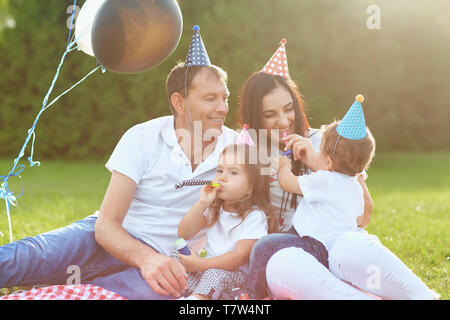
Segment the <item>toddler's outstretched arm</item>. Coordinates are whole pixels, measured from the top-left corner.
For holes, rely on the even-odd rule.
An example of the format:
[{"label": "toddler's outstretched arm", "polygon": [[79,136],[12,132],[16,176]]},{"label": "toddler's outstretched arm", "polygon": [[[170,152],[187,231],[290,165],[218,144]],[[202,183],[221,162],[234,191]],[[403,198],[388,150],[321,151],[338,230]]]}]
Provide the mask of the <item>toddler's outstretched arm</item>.
[{"label": "toddler's outstretched arm", "polygon": [[287,136],[283,139],[287,141],[286,143],[285,150],[291,149],[293,153],[295,160],[299,160],[306,165],[306,166],[313,171],[317,171],[316,164],[315,152],[312,143],[310,139],[295,134],[293,135]]},{"label": "toddler's outstretched arm", "polygon": [[278,173],[277,172],[278,177],[278,181],[282,189],[288,192],[294,193],[302,195],[301,189],[298,183],[297,176],[294,175],[291,170],[291,160],[286,157],[281,157],[274,160],[274,166]]},{"label": "toddler's outstretched arm", "polygon": [[358,176],[358,181],[362,187],[363,191],[364,201],[364,214],[357,218],[357,223],[359,227],[365,228],[368,226],[370,219],[370,214],[373,208],[373,201],[370,194],[364,179],[363,175],[362,174]]}]

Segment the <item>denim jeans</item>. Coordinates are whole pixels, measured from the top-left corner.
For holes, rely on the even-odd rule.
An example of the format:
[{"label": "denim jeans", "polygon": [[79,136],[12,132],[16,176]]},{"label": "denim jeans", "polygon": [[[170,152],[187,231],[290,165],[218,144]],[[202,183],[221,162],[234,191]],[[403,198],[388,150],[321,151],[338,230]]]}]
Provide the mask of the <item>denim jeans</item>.
[{"label": "denim jeans", "polygon": [[290,247],[297,247],[302,249],[313,256],[328,269],[328,252],[321,242],[308,236],[299,236],[293,227],[291,228],[288,233],[284,234],[276,233],[267,235],[259,239],[255,244],[252,249],[249,263],[248,276],[244,286],[251,299],[259,299],[264,298],[267,294],[266,270],[267,264],[272,255],[282,249]]},{"label": "denim jeans", "polygon": [[68,226],[32,237],[28,237],[5,245],[0,247],[0,288],[18,286],[32,286],[38,284],[66,284],[69,277],[74,276],[74,270],[79,270],[80,282],[84,284],[94,284],[114,292],[128,299],[169,299],[174,297],[157,295],[142,277],[138,269],[130,266],[112,256],[96,243],[94,232],[96,219],[93,215]]}]

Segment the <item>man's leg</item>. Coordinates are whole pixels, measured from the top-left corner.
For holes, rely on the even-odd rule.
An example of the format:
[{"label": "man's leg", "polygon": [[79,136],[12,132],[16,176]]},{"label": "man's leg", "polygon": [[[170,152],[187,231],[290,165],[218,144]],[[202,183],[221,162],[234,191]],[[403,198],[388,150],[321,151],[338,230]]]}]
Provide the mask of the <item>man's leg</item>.
[{"label": "man's leg", "polygon": [[41,284],[66,284],[68,278],[75,279],[72,276],[74,271],[79,271],[80,281],[99,275],[116,272],[125,268],[126,264],[114,258],[96,243],[94,233],[96,217],[90,216],[68,226],[32,237],[28,237],[5,245],[0,247],[0,287],[8,287]]}]

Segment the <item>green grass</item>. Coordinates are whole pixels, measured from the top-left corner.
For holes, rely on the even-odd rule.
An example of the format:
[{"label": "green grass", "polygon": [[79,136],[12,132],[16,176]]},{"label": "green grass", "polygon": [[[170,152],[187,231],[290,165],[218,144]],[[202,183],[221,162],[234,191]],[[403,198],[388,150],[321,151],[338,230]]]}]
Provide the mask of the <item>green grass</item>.
[{"label": "green grass", "polygon": [[[450,255],[450,151],[439,153],[398,153],[378,154],[372,166],[368,171],[369,177],[367,182],[374,201],[374,206],[368,231],[374,234],[430,287],[440,293],[442,299],[450,299],[449,263]],[[79,162],[43,161],[40,167],[27,168],[21,173],[24,184],[24,193],[18,200],[18,206],[11,209],[13,228],[13,235],[15,240],[65,226],[92,213],[99,208],[110,177],[102,162]],[[0,201],[0,230],[5,235],[0,240],[0,246],[9,242],[8,226],[4,201]],[[13,160],[0,160],[0,175],[5,175],[10,169]],[[11,178],[10,187],[16,194],[20,193],[22,184],[18,178]]]}]

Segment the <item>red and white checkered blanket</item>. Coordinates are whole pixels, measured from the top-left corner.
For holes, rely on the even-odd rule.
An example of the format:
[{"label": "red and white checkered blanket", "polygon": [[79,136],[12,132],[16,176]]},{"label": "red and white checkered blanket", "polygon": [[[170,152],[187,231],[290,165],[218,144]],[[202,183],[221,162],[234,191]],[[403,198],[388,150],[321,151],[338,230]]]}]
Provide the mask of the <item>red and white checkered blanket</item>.
[{"label": "red and white checkered blanket", "polygon": [[[86,284],[80,285],[57,285],[24,291],[4,296],[0,296],[0,300],[127,300],[127,299],[113,292],[97,286]],[[250,300],[245,294],[238,300]],[[278,300],[271,297],[267,297],[261,300]],[[368,294],[377,299],[382,299],[378,297],[370,294]]]},{"label": "red and white checkered blanket", "polygon": [[83,285],[57,285],[15,293],[4,296],[0,296],[0,300],[126,300],[125,298],[113,292],[97,286],[87,284]]}]

